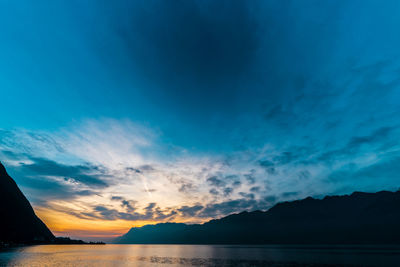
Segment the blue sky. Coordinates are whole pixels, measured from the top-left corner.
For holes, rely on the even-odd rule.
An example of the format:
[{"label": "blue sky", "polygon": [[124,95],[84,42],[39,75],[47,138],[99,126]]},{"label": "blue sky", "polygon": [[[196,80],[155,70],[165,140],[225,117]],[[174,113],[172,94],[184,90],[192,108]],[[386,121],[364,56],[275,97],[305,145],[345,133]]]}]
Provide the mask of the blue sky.
[{"label": "blue sky", "polygon": [[[244,210],[266,209],[278,201],[330,194],[343,194],[358,191],[398,190],[399,186],[400,63],[399,2],[395,1],[167,1],[120,1],[4,1],[0,3],[0,89],[2,97],[0,112],[0,158],[44,219],[56,233],[91,237],[123,232],[129,226],[158,221],[180,221],[197,222]],[[83,233],[73,224],[74,218],[89,225]],[[58,227],[61,214],[71,217],[70,224]],[[92,220],[106,225],[101,233],[95,231]]]}]

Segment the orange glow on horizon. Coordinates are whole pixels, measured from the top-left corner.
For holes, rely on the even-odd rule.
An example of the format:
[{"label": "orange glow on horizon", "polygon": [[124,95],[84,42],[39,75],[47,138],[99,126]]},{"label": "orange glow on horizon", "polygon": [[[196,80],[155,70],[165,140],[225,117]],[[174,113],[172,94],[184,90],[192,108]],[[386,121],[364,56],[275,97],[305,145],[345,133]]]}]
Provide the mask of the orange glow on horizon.
[{"label": "orange glow on horizon", "polygon": [[[55,236],[93,238],[113,239],[126,233],[133,227],[140,227],[144,225],[162,223],[159,221],[138,221],[114,220],[103,220],[94,218],[91,220],[80,218],[70,214],[43,207],[35,207],[35,214],[45,223]],[[178,222],[189,223],[198,223],[187,219],[183,219],[177,220]]]},{"label": "orange glow on horizon", "polygon": [[48,209],[48,208],[39,207],[35,209],[37,215],[48,227],[56,236],[70,236],[93,237],[103,237],[107,238],[120,236],[128,232],[131,227],[139,227],[148,224],[158,223],[154,221],[134,221],[136,222],[121,220],[102,220],[96,219],[90,220],[84,219],[65,213]]}]

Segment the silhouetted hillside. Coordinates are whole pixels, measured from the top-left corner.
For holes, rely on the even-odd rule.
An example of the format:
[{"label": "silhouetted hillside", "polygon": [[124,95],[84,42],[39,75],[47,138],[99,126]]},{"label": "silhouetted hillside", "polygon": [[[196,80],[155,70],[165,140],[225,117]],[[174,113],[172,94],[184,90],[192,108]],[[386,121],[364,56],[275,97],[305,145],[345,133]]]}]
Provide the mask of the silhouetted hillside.
[{"label": "silhouetted hillside", "polygon": [[126,234],[116,239],[114,243],[151,243],[194,244],[400,244],[400,191],[394,192],[383,191],[375,193],[366,193],[356,192],[350,195],[340,196],[329,196],[322,199],[314,199],[310,197],[298,201],[279,203],[267,211],[244,212],[228,216],[217,220],[213,220],[201,225],[191,225],[172,223],[166,223],[154,225],[148,225],[138,228],[133,228]]},{"label": "silhouetted hillside", "polygon": [[36,216],[28,200],[27,200],[14,181],[7,173],[3,165],[0,163],[0,242],[19,243],[46,243],[54,240],[54,236],[44,223]]}]

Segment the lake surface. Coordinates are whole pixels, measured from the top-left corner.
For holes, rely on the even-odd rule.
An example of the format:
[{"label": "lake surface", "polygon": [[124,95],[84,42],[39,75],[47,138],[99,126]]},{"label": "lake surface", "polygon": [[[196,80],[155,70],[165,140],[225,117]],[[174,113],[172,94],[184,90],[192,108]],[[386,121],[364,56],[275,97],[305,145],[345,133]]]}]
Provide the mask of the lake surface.
[{"label": "lake surface", "polygon": [[366,246],[279,246],[275,245],[261,246],[233,245],[38,245],[4,250],[0,252],[0,266],[93,266],[97,267],[106,266],[216,266],[337,266],[400,266],[400,247]]}]

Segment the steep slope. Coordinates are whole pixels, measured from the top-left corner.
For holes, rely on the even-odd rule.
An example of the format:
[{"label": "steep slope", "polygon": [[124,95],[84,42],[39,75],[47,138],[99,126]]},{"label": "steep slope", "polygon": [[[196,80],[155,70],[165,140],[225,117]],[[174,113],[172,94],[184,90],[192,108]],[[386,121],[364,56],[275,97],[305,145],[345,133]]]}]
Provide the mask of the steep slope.
[{"label": "steep slope", "polygon": [[47,227],[35,214],[29,202],[20,190],[14,180],[8,175],[4,166],[0,162],[0,242],[27,243],[36,243],[53,241],[55,237]]},{"label": "steep slope", "polygon": [[323,199],[314,199],[310,197],[302,200],[280,203],[265,212],[260,211],[246,212],[232,215],[200,225],[170,224],[172,223],[143,226],[139,228],[133,228],[126,234],[117,239],[115,243],[176,243],[199,244],[400,244],[400,191],[396,192],[383,191],[375,193],[366,193],[356,192],[350,195],[340,196],[330,196]]}]

